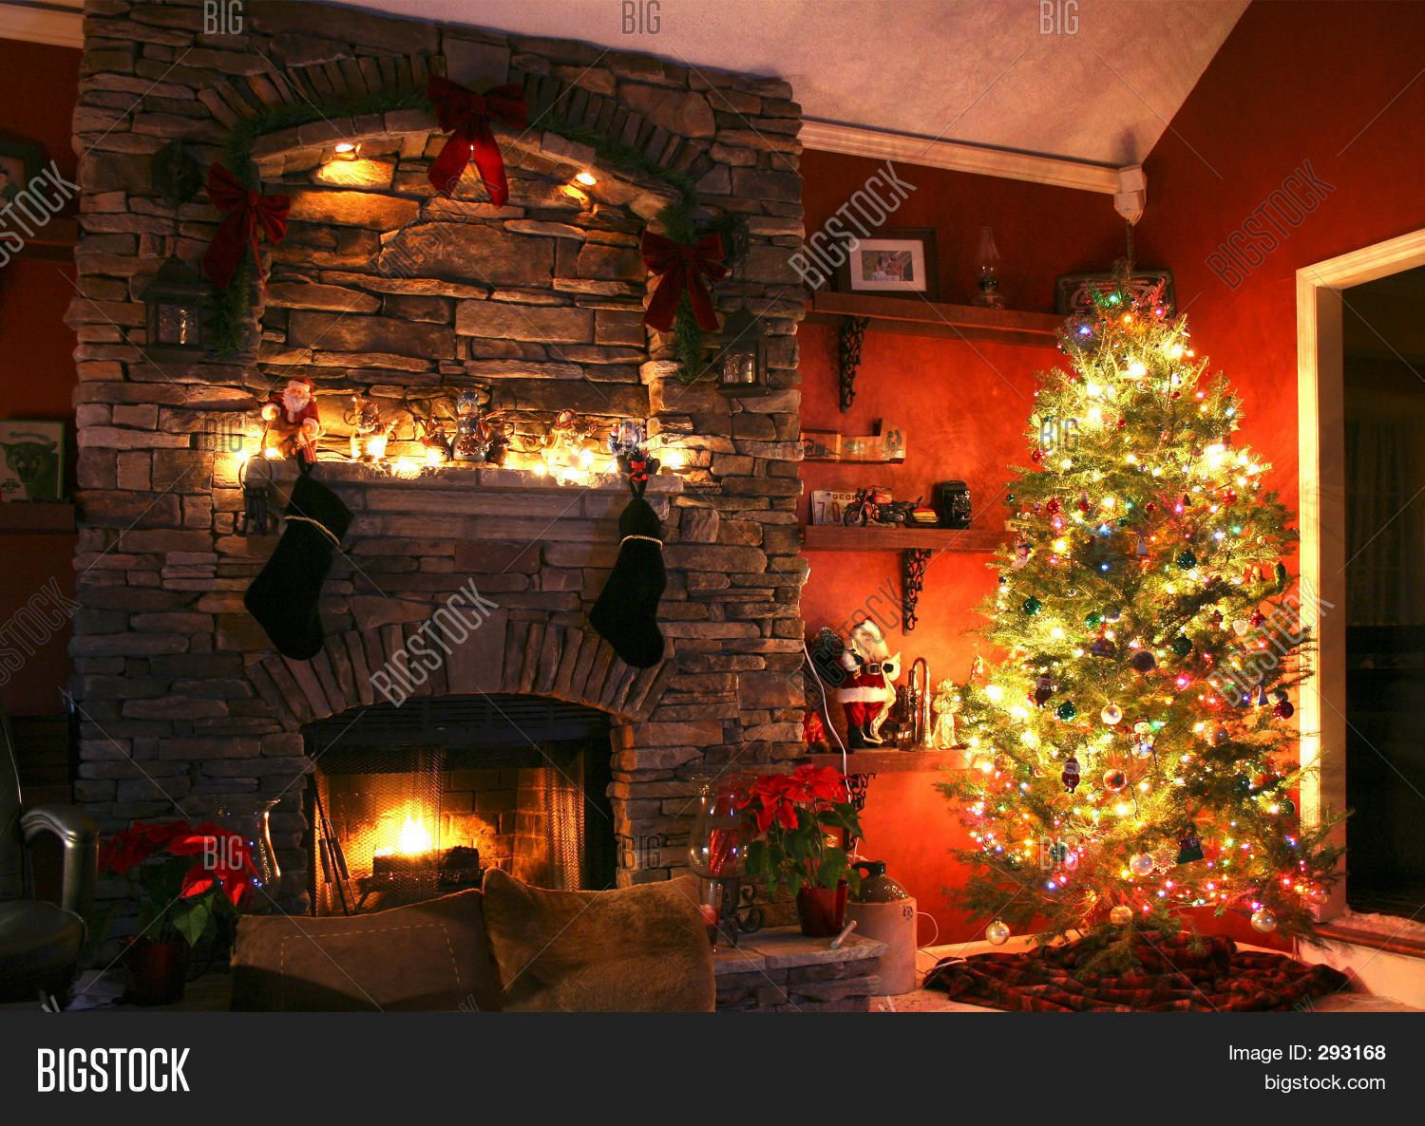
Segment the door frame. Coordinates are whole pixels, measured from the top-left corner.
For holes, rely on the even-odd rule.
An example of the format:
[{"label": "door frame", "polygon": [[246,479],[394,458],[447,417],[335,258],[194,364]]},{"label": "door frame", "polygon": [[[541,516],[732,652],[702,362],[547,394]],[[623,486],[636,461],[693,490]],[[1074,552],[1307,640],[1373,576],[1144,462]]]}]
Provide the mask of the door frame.
[{"label": "door frame", "polygon": [[[1296,270],[1300,519],[1301,622],[1317,643],[1311,663],[1315,675],[1303,683],[1300,699],[1301,818],[1304,826],[1314,826],[1347,808],[1346,771],[1347,718],[1346,543],[1343,308],[1341,290],[1425,264],[1425,228]],[[1344,877],[1316,913],[1323,922],[1347,911]],[[1345,826],[1339,824],[1331,836],[1335,844],[1345,845]]]}]

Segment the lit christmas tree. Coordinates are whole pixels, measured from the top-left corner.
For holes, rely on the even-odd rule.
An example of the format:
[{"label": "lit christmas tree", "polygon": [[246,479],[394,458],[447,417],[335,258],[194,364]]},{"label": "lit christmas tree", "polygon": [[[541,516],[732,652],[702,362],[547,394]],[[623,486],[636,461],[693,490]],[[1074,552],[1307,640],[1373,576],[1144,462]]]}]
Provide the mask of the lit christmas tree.
[{"label": "lit christmas tree", "polygon": [[1260,485],[1269,467],[1232,439],[1240,421],[1239,400],[1191,349],[1185,318],[1167,318],[1156,293],[1132,301],[1123,285],[1098,300],[1098,314],[1070,322],[1063,345],[1073,369],[1042,373],[1030,430],[1033,467],[1018,471],[1008,496],[1014,540],[1001,554],[999,592],[982,607],[991,624],[983,631],[1004,659],[976,672],[962,690],[960,733],[971,768],[944,786],[978,847],[958,854],[973,867],[961,903],[988,921],[991,942],[1031,927],[1043,941],[1073,931],[1095,933],[1109,962],[1130,959],[1132,932],[1148,927],[1176,935],[1182,908],[1197,906],[1243,912],[1260,932],[1306,933],[1334,878],[1339,849],[1325,844],[1329,825],[1302,832],[1296,814],[1292,691],[1303,680],[1298,600],[1282,560],[1296,538],[1287,509]]}]

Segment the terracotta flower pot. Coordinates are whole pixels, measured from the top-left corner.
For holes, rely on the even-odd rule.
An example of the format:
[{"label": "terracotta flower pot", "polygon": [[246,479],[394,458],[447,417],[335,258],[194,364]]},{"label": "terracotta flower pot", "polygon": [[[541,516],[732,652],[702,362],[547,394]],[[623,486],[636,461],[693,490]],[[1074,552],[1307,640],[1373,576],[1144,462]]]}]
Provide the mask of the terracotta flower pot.
[{"label": "terracotta flower pot", "polygon": [[130,946],[123,959],[129,972],[129,984],[124,998],[125,1002],[143,1006],[173,1004],[183,1000],[190,949],[187,941],[180,940],[160,943],[141,941]]},{"label": "terracotta flower pot", "polygon": [[835,937],[843,928],[848,892],[848,883],[842,879],[834,889],[805,885],[797,892],[796,905],[802,933],[809,937]]}]

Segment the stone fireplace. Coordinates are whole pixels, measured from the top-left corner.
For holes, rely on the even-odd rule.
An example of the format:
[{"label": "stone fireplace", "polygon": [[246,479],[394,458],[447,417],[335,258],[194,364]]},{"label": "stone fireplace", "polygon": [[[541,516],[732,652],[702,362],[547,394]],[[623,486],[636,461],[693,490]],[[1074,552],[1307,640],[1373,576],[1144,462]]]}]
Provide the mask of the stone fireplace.
[{"label": "stone fireplace", "polygon": [[[90,0],[75,139],[83,188],[76,301],[79,541],[73,696],[82,726],[76,795],[105,828],[196,811],[217,794],[281,797],[272,819],[288,909],[315,910],[323,855],[315,801],[378,836],[402,810],[357,810],[383,776],[399,773],[440,852],[475,840],[487,861],[552,874],[548,842],[570,840],[572,814],[539,820],[568,797],[540,771],[551,740],[543,728],[480,738],[471,708],[583,716],[582,746],[547,755],[581,778],[580,883],[607,862],[617,884],[664,879],[678,868],[699,778],[727,769],[764,770],[800,756],[801,583],[795,504],[801,489],[796,328],[804,302],[786,258],[802,239],[797,108],[784,81],[686,68],[648,56],[298,3],[248,3],[243,35],[203,35],[201,4]],[[175,363],[148,354],[140,293],[169,253],[196,264],[220,218],[202,194],[174,216],[152,184],[150,156],[176,138],[205,166],[265,107],[323,104],[421,84],[430,72],[477,89],[519,83],[530,105],[529,129],[495,128],[511,178],[509,204],[494,208],[472,172],[451,200],[436,196],[424,173],[445,140],[426,110],[404,109],[324,119],[258,135],[251,148],[265,191],[291,195],[291,225],[281,245],[262,248],[268,283],[257,288],[244,356]],[[664,528],[668,586],[658,614],[668,651],[657,667],[629,668],[586,623],[618,550],[617,518],[628,489],[612,474],[559,486],[518,453],[502,468],[422,468],[407,406],[417,398],[480,385],[513,422],[519,448],[535,449],[559,410],[572,410],[598,434],[625,419],[643,421],[666,466],[647,488]],[[308,662],[280,657],[241,600],[278,538],[243,525],[242,467],[260,444],[259,402],[294,373],[313,381],[326,430],[316,474],[356,513],[321,594],[325,650]],[[540,124],[556,118],[614,138],[642,162],[690,177],[707,217],[743,215],[749,244],[732,276],[713,290],[722,316],[744,307],[763,318],[770,371],[765,395],[727,399],[706,384],[685,385],[668,339],[640,321],[651,289],[636,240],[667,202],[666,180],[611,166],[590,146]],[[397,708],[372,681],[452,594],[471,583],[495,609]],[[395,424],[386,471],[350,462],[345,417],[358,391]],[[295,470],[274,462],[272,505],[279,511]],[[412,756],[405,771],[361,757],[404,747]],[[597,844],[585,829],[601,805],[610,822]],[[430,775],[436,797],[418,800],[410,786]]]}]

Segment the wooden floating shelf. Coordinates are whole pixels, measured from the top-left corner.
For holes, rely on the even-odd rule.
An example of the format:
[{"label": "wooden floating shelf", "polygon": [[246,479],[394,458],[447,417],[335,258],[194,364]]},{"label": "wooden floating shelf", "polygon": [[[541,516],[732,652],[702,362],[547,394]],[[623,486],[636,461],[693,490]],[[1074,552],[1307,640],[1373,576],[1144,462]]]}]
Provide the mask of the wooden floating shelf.
[{"label": "wooden floating shelf", "polygon": [[59,534],[74,533],[76,525],[76,510],[73,504],[49,502],[9,502],[0,504],[0,534]]},{"label": "wooden floating shelf", "polygon": [[973,528],[968,529],[887,527],[853,527],[841,525],[807,525],[804,530],[804,550],[881,551],[919,550],[976,553],[991,553],[1005,540],[1006,532]]},{"label": "wooden floating shelf", "polygon": [[25,243],[17,255],[21,259],[73,263],[74,251],[78,241],[78,221],[70,216],[51,219],[44,227],[36,229],[33,235],[25,239]]},{"label": "wooden floating shelf", "polygon": [[909,298],[850,293],[818,292],[812,296],[810,320],[825,322],[850,317],[867,319],[875,330],[914,335],[1021,344],[1053,345],[1066,318],[1056,314],[938,303]]},{"label": "wooden floating shelf", "polygon": [[[920,750],[905,751],[893,749],[851,751],[847,756],[847,772],[853,774],[926,772],[943,769],[966,769],[962,749],[924,751]],[[811,763],[820,766],[831,766],[838,770],[842,769],[842,755],[834,752],[809,755]]]}]

